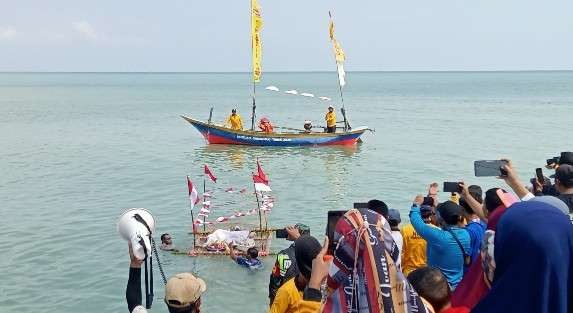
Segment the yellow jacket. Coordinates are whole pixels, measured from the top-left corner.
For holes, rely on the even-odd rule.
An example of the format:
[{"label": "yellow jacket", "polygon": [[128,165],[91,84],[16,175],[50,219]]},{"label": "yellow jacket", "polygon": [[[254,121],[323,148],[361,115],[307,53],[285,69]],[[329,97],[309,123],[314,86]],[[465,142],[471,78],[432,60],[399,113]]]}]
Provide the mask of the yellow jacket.
[{"label": "yellow jacket", "polygon": [[296,285],[294,281],[296,277],[290,279],[279,288],[272,304],[270,308],[269,313],[297,313],[301,312],[299,308],[300,303],[303,298],[303,293],[297,289]]},{"label": "yellow jacket", "polygon": [[327,125],[327,127],[331,127],[336,126],[336,116],[334,112],[334,111],[332,112],[327,112],[325,118]]},{"label": "yellow jacket", "polygon": [[425,266],[427,262],[426,251],[427,242],[418,234],[416,232],[411,224],[407,224],[401,229],[401,233],[403,238],[402,264],[402,269],[403,273],[407,276],[411,272],[416,269]]},{"label": "yellow jacket", "polygon": [[235,114],[236,115],[231,114],[227,120],[225,124],[225,126],[230,126],[231,129],[236,130],[242,130],[243,128],[242,120],[240,116],[241,115]]}]

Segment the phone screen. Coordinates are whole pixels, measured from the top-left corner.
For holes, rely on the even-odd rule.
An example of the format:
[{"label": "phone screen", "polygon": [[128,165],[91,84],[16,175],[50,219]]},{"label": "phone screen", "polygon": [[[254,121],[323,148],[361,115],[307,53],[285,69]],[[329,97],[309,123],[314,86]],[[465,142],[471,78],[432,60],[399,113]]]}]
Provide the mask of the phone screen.
[{"label": "phone screen", "polygon": [[348,211],[344,210],[337,210],[335,211],[328,211],[327,219],[327,223],[326,234],[328,237],[329,241],[328,254],[331,255],[335,248],[337,243],[334,239],[334,233],[336,225],[341,217]]},{"label": "phone screen", "polygon": [[281,238],[283,239],[288,237],[288,231],[287,233],[286,229],[276,229],[275,234],[276,238]]},{"label": "phone screen", "polygon": [[443,191],[446,192],[460,192],[460,187],[458,182],[444,182],[443,185]]},{"label": "phone screen", "polygon": [[543,173],[541,168],[536,168],[536,176],[539,183],[543,185],[545,181]]},{"label": "phone screen", "polygon": [[476,177],[491,177],[491,176],[495,177],[504,175],[501,168],[502,166],[507,164],[507,162],[502,160],[482,160],[474,162],[474,171]]}]

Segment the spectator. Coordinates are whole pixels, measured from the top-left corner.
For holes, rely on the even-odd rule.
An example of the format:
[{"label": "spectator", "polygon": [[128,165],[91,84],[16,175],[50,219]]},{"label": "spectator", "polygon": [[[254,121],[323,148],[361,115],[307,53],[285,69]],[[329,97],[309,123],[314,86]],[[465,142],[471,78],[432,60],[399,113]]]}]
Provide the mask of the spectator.
[{"label": "spectator", "polygon": [[569,213],[573,215],[573,165],[563,164],[558,167],[556,171],[555,178],[555,187],[559,192],[559,196],[556,197],[566,203],[569,208]]},{"label": "spectator", "polygon": [[229,253],[231,259],[241,266],[247,268],[251,270],[258,270],[263,268],[263,264],[259,257],[258,249],[254,247],[248,248],[246,252],[246,257],[236,255],[234,248],[227,245],[230,255]]},{"label": "spectator", "polygon": [[313,237],[308,235],[304,235],[299,237],[295,242],[295,255],[296,265],[299,270],[298,275],[285,282],[278,290],[268,313],[273,313],[298,312],[299,305],[303,298],[303,293],[308,284],[311,275],[313,259],[319,254],[322,248],[318,240]]},{"label": "spectator", "polygon": [[388,217],[388,207],[383,201],[375,199],[368,201],[368,209],[378,213],[381,214],[386,220]]},{"label": "spectator", "polygon": [[437,209],[438,215],[438,222],[442,228],[433,227],[425,224],[421,216],[420,207],[424,198],[420,195],[415,198],[413,206],[410,213],[410,220],[414,228],[418,234],[427,241],[427,253],[428,265],[440,269],[447,279],[450,285],[452,290],[454,290],[463,277],[464,267],[468,262],[470,248],[470,238],[468,232],[463,228],[463,209],[458,205],[451,201],[447,201],[438,205]]},{"label": "spectator", "polygon": [[417,269],[408,275],[408,280],[412,286],[420,296],[431,304],[435,313],[469,313],[469,309],[464,307],[454,308],[451,306],[450,297],[451,292],[447,280],[440,270],[432,267],[424,267]]},{"label": "spectator", "polygon": [[495,253],[495,261],[496,267],[491,290],[478,304],[471,312],[478,313],[486,312],[557,313],[573,312],[573,253],[573,229],[567,217],[562,214],[558,209],[546,203],[537,201],[531,202],[515,203],[501,218],[497,227]]},{"label": "spectator", "polygon": [[299,272],[295,259],[295,242],[301,235],[310,235],[310,228],[304,224],[298,223],[297,225],[285,227],[288,234],[287,240],[294,242],[289,247],[280,251],[277,255],[275,263],[269,279],[269,294],[270,304],[271,306],[277,291],[285,282],[292,278],[297,276]]},{"label": "spectator", "polygon": [[466,201],[465,198],[472,197],[476,201],[481,204],[483,203],[482,190],[480,186],[475,185],[471,185],[468,187],[463,183],[460,184],[462,191],[462,197],[460,200],[460,205],[464,210],[464,217],[467,223],[465,227],[470,236],[470,244],[471,248],[469,252],[470,256],[472,262],[476,260],[480,250],[482,241],[486,228],[486,223],[480,219]]},{"label": "spectator", "polygon": [[[170,313],[200,313],[201,296],[206,290],[206,283],[201,279],[196,277],[189,273],[180,273],[169,279],[165,287],[165,302]],[[129,244],[130,263],[129,278],[126,290],[126,298],[128,305],[129,312],[136,313],[145,313],[148,311],[141,306],[142,302],[141,279],[141,265],[143,261],[136,258],[133,254],[131,246]]]},{"label": "spectator", "polygon": [[[401,262],[402,268],[404,275],[407,275],[415,269],[426,266],[427,261],[426,258],[426,240],[421,237],[415,230],[411,223],[410,223],[403,226],[401,232],[403,239],[402,261]],[[421,215],[424,223],[431,225],[431,219],[434,214],[433,210],[430,206],[422,205],[420,209]]]},{"label": "spectator", "polygon": [[395,209],[389,209],[388,216],[388,222],[390,226],[391,230],[391,234],[394,241],[398,248],[399,254],[396,263],[397,268],[401,271],[401,262],[403,247],[403,238],[399,229],[399,225],[401,221],[400,212]]},{"label": "spectator", "polygon": [[484,207],[488,217],[487,229],[482,242],[481,252],[465,274],[463,279],[452,295],[452,304],[456,306],[464,306],[471,309],[486,295],[493,282],[493,274],[495,270],[494,254],[494,250],[495,235],[498,222],[509,207],[519,200],[513,195],[500,188],[493,188],[486,192],[486,200]]}]

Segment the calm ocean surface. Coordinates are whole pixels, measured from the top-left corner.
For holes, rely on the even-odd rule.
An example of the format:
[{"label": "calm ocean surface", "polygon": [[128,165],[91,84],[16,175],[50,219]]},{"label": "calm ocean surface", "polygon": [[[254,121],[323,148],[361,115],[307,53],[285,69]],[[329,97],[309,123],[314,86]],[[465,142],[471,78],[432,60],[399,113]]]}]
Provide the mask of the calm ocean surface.
[{"label": "calm ocean surface", "polygon": [[[289,223],[304,222],[321,241],[328,210],[348,208],[354,203],[378,197],[401,211],[405,221],[412,197],[425,191],[428,183],[462,179],[488,187],[502,184],[494,178],[473,178],[473,160],[512,157],[525,181],[549,158],[573,147],[573,72],[521,72],[451,73],[349,73],[344,97],[352,126],[367,125],[377,131],[365,134],[363,144],[353,148],[256,148],[206,145],[199,133],[179,117],[180,113],[206,120],[210,107],[215,105],[214,120],[220,121],[236,106],[245,121],[249,119],[251,85],[247,74],[0,74],[0,252],[0,312],[127,312],[125,297],[129,260],[126,243],[116,234],[116,220],[125,208],[146,207],[156,216],[157,233],[172,232],[176,246],[187,249],[192,242],[185,175],[190,175],[200,185],[203,164],[207,162],[218,177],[213,217],[254,206],[254,198],[221,192],[225,187],[252,187],[249,175],[258,156],[269,176],[277,200],[268,225],[279,227]],[[207,281],[208,289],[202,305],[205,312],[266,312],[268,302],[267,285],[273,258],[267,258],[264,271],[250,273],[222,257],[191,257],[161,253],[167,276],[191,270]],[[337,80],[335,73],[266,73],[257,93],[259,116],[268,116],[277,125],[300,128],[306,118],[321,124],[327,104],[319,100],[264,91],[266,85],[332,97],[334,105],[339,103]],[[159,272],[155,271],[155,312],[166,312]],[[276,238],[273,251],[288,245]],[[247,218],[243,221],[251,223],[257,219]]]}]

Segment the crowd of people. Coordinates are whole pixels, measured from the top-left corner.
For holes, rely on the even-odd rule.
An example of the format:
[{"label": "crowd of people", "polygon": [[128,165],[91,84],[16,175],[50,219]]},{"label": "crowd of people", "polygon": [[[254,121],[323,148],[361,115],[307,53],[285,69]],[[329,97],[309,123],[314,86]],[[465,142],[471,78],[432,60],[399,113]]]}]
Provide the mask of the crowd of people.
[{"label": "crowd of people", "polygon": [[[529,188],[521,181],[511,160],[502,166],[503,180],[512,189],[492,188],[484,192],[480,186],[459,182],[459,189],[447,201],[439,201],[437,183],[430,185],[428,195],[415,195],[409,214],[409,223],[402,226],[400,212],[380,200],[370,200],[366,208],[348,210],[338,221],[330,244],[328,236],[322,245],[303,223],[286,228],[291,245],[278,253],[269,281],[269,313],[298,312],[302,313],[327,312],[430,312],[434,313],[497,312],[566,313],[573,310],[573,152],[563,152],[556,162],[546,165],[556,173],[550,177],[534,177]],[[206,290],[206,282],[188,273],[181,273],[169,279],[166,286],[165,301],[170,312],[200,312],[201,294]],[[135,258],[130,248],[131,263],[126,295],[130,312],[144,312],[141,306],[141,261]],[[239,265],[250,268],[259,268],[260,261],[255,251],[248,251],[245,257],[236,255],[233,247],[229,247],[231,258]]]}]

